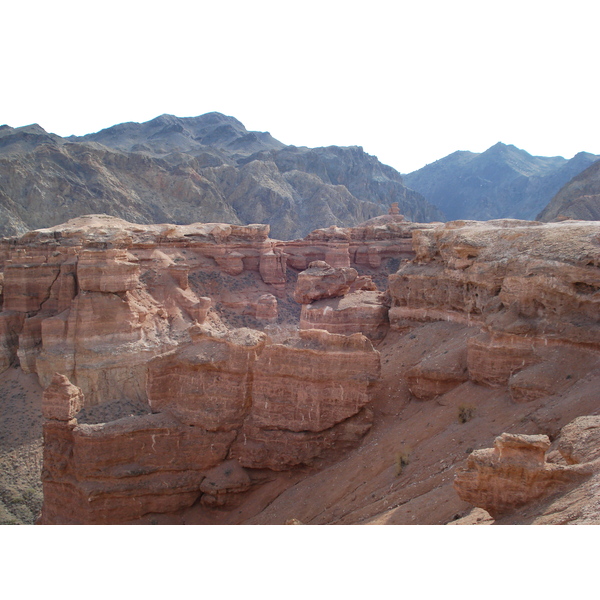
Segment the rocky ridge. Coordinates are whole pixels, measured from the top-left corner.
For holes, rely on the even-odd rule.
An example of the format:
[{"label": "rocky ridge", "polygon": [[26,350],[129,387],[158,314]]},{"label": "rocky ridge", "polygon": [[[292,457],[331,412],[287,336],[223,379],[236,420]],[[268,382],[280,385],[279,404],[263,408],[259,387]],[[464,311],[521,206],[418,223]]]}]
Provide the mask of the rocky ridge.
[{"label": "rocky ridge", "polygon": [[198,222],[225,222],[240,225],[254,223],[269,224],[274,237],[287,240],[301,237],[320,227],[356,225],[379,214],[394,202],[400,203],[402,211],[414,221],[439,221],[443,216],[419,194],[407,189],[398,173],[358,147],[299,148],[285,145],[266,132],[250,132],[236,119],[216,112],[186,119],[164,114],[146,123],[124,123],[86,136],[63,138],[46,132],[38,125],[16,128],[4,126],[0,130],[0,236],[20,235],[29,230],[55,225],[85,214],[104,213],[132,222],[188,224]]},{"label": "rocky ridge", "polygon": [[563,186],[539,215],[538,220],[547,222],[569,219],[594,220],[600,220],[600,162],[595,162]]},{"label": "rocky ridge", "polygon": [[404,176],[404,180],[409,187],[419,192],[442,211],[449,220],[460,219],[486,220],[490,219],[509,218],[532,220],[544,209],[561,188],[600,158],[587,152],[581,152],[569,160],[559,157],[545,157],[533,156],[515,146],[498,143],[482,153],[459,151]]}]

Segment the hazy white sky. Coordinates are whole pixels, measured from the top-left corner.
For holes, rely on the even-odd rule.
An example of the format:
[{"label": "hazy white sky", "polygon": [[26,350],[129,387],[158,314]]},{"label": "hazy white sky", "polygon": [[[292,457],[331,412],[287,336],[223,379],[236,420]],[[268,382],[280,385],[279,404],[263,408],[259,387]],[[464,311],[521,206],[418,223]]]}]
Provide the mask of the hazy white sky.
[{"label": "hazy white sky", "polygon": [[215,110],[236,117],[252,130],[268,131],[284,143],[309,146],[358,145],[402,172],[409,172],[459,149],[480,152],[499,141],[516,145],[533,154],[571,157],[581,149],[600,154],[600,121],[598,117],[598,11],[595,0],[546,1],[508,0],[321,1],[220,0],[188,2],[176,0],[161,3],[130,1],[87,2],[64,0],[19,2],[11,0],[1,7],[2,90],[0,94],[0,121],[16,127],[36,122],[47,130],[63,136],[90,133],[123,121],[146,121],[164,113],[190,117]]}]

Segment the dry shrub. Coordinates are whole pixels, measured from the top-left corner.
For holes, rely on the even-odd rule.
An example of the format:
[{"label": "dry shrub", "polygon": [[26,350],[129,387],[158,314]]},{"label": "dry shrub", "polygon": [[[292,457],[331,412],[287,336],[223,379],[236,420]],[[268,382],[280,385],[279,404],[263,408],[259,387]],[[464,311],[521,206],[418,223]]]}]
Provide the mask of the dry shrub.
[{"label": "dry shrub", "polygon": [[400,476],[403,470],[403,468],[409,464],[410,460],[411,448],[403,448],[395,454],[395,476]]},{"label": "dry shrub", "polygon": [[458,419],[459,423],[463,424],[471,420],[474,416],[476,410],[474,406],[465,404],[458,405]]}]

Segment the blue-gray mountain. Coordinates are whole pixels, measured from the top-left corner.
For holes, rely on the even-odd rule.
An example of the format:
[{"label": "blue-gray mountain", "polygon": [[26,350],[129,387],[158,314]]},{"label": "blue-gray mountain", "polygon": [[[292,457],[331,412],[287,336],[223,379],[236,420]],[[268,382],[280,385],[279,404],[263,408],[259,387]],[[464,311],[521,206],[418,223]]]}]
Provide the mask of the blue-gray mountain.
[{"label": "blue-gray mountain", "polygon": [[538,215],[538,220],[544,221],[563,220],[567,218],[585,220],[600,220],[600,161],[597,161],[590,166],[563,186],[544,210]]},{"label": "blue-gray mountain", "polygon": [[559,157],[544,157],[534,156],[514,146],[498,143],[482,153],[459,151],[426,166],[403,177],[405,184],[420,193],[443,212],[448,220],[464,219],[485,220],[500,218],[513,218],[534,220],[564,185],[600,158],[590,153],[581,152],[569,160]]},{"label": "blue-gray mountain", "polygon": [[92,213],[104,213],[139,223],[160,223],[225,222],[237,224],[269,223],[273,238],[292,239],[304,236],[314,229],[333,225],[351,226],[387,212],[391,203],[398,202],[400,210],[410,220],[424,222],[443,220],[443,215],[420,195],[405,186],[399,173],[357,147],[305,148],[285,145],[266,132],[250,132],[237,119],[215,112],[196,117],[180,118],[166,114],[144,123],[123,123],[87,136],[63,138],[47,132],[38,125],[16,128],[0,126],[0,236],[21,234],[28,230],[56,225],[76,216]]}]

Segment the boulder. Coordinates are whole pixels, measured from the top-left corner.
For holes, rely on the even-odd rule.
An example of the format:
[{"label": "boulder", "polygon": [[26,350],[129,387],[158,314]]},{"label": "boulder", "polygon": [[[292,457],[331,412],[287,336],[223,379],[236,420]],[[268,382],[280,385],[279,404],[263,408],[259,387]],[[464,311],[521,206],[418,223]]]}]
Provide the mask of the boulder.
[{"label": "boulder", "polygon": [[334,298],[342,296],[349,292],[351,286],[358,276],[357,271],[350,267],[333,267],[324,261],[315,261],[309,264],[309,268],[298,275],[298,279],[294,293],[294,299],[301,304],[309,304],[314,301],[329,298]]},{"label": "boulder", "polygon": [[573,483],[581,481],[590,475],[591,471],[573,466],[567,466],[546,462],[546,453],[550,447],[550,441],[546,435],[530,435],[505,433],[496,438],[493,449],[476,450],[470,454],[465,467],[457,470],[454,481],[454,487],[461,499],[487,511],[495,519],[511,513],[522,507],[547,497]]}]

